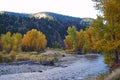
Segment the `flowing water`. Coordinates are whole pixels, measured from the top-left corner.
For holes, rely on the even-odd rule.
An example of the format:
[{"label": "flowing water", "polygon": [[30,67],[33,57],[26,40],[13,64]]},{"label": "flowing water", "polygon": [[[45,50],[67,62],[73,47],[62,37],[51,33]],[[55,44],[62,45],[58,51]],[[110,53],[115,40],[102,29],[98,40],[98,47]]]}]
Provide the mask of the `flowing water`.
[{"label": "flowing water", "polygon": [[99,74],[104,73],[109,70],[109,69],[105,63],[103,62],[103,58],[104,59],[102,55],[83,55],[78,57],[81,59],[75,61],[75,62],[66,67],[56,67],[52,69],[47,70],[40,73],[40,72],[24,73],[14,74],[4,75],[0,76],[0,80],[87,80],[88,77],[93,77]]}]

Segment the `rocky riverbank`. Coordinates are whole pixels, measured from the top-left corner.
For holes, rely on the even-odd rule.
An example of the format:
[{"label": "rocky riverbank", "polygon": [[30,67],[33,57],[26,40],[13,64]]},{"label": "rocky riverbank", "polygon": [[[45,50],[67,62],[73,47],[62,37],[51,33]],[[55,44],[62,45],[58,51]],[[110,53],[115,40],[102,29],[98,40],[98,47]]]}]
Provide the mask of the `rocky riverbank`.
[{"label": "rocky riverbank", "polygon": [[0,65],[0,80],[85,80],[89,77],[93,77],[101,73],[105,73],[109,69],[106,64],[104,64],[103,60],[103,56],[99,55],[66,55],[66,56],[62,58],[56,63],[55,64],[54,66],[46,66],[36,63],[36,64],[33,62],[29,61],[29,65],[26,61],[25,64],[4,64]]}]

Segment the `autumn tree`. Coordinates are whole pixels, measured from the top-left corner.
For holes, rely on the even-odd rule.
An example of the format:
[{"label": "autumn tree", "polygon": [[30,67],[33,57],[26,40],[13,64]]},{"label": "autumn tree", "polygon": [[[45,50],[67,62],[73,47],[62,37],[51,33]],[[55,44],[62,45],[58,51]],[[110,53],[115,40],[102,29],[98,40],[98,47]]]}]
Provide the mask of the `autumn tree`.
[{"label": "autumn tree", "polygon": [[21,51],[22,38],[22,35],[19,33],[14,33],[12,36],[12,42],[13,40],[12,46],[12,50],[15,51]]},{"label": "autumn tree", "polygon": [[42,32],[35,30],[37,29],[33,29],[29,31],[23,36],[22,42],[22,46],[23,50],[27,50],[28,52],[28,50],[32,51],[36,50],[37,51],[42,50],[46,47],[47,43],[46,37]]},{"label": "autumn tree", "polygon": [[85,39],[84,36],[84,32],[81,28],[81,30],[76,32],[76,37],[77,49],[78,51],[83,52],[84,40]]},{"label": "autumn tree", "polygon": [[75,26],[71,26],[73,27],[69,27],[67,31],[68,33],[68,34],[65,38],[64,42],[66,46],[66,50],[67,49],[71,51],[75,51],[84,52],[83,50],[84,48],[85,38],[84,33],[85,33],[82,29],[79,31],[76,30]]},{"label": "autumn tree", "polygon": [[5,34],[1,35],[1,41],[3,50],[7,52],[8,53],[11,51],[12,47],[12,39],[11,34],[12,33],[8,32]]},{"label": "autumn tree", "polygon": [[88,27],[90,28],[88,29],[93,28],[92,33],[93,31],[92,36],[94,38],[94,42],[93,49],[97,51],[95,52],[99,52],[103,51],[104,47],[103,48],[104,42],[102,42],[106,39],[104,39],[105,27],[105,26],[103,22],[103,18],[99,16],[97,16],[99,17],[95,20],[93,22],[91,26],[92,27]]},{"label": "autumn tree", "polygon": [[64,42],[66,46],[66,50],[67,49],[75,51],[79,51],[81,53],[91,52],[94,51],[93,47],[94,43],[93,32],[94,32],[94,28],[92,27],[90,27],[85,30],[81,29],[82,30],[78,31],[75,29],[73,28],[75,27],[69,27],[67,33],[68,31],[68,34],[65,38]]},{"label": "autumn tree", "polygon": [[71,50],[73,49],[73,41],[72,41],[70,36],[68,34],[65,38],[64,42],[66,47],[66,49]]},{"label": "autumn tree", "polygon": [[94,52],[95,51],[93,47],[93,46],[95,42],[94,38],[95,34],[94,36],[95,32],[94,34],[94,28],[90,26],[90,27],[85,29],[83,34],[84,36],[84,41],[83,39],[84,42],[83,47],[83,51],[84,53],[89,52]]},{"label": "autumn tree", "polygon": [[69,26],[67,32],[69,36],[69,37],[72,41],[73,44],[72,47],[74,51],[77,47],[76,36],[76,27],[74,26],[70,27]]},{"label": "autumn tree", "polygon": [[2,50],[7,52],[8,54],[11,50],[14,51],[20,51],[21,50],[21,46],[22,36],[20,33],[14,33],[12,36],[11,32],[7,32],[6,34],[2,34],[1,37],[1,44]]},{"label": "autumn tree", "polygon": [[96,2],[96,8],[102,12],[103,14],[103,20],[102,18],[101,23],[103,25],[99,26],[95,25],[97,24],[101,24],[98,22],[91,26],[95,27],[98,32],[96,33],[98,34],[96,38],[98,38],[96,42],[96,46],[99,46],[99,49],[104,53],[105,57],[106,61],[107,59],[106,63],[109,63],[110,58],[108,59],[107,60],[108,56],[111,57],[112,57],[114,53],[115,57],[114,55],[115,61],[116,65],[117,64],[119,59],[119,57],[118,57],[120,53],[120,7],[119,9],[120,5],[120,0],[92,0]]}]

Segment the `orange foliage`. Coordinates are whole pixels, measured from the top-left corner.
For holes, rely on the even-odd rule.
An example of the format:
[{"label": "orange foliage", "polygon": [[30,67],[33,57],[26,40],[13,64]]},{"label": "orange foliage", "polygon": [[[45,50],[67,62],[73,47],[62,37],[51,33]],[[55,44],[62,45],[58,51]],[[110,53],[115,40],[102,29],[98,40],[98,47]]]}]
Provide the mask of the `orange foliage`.
[{"label": "orange foliage", "polygon": [[42,50],[46,47],[47,43],[46,37],[42,32],[35,30],[37,29],[33,29],[29,31],[23,36],[22,43],[22,47],[25,48],[26,48],[33,51],[34,50],[38,50],[36,51]]},{"label": "orange foliage", "polygon": [[73,49],[73,43],[69,35],[67,37],[66,35],[64,42],[66,46],[67,49]]}]

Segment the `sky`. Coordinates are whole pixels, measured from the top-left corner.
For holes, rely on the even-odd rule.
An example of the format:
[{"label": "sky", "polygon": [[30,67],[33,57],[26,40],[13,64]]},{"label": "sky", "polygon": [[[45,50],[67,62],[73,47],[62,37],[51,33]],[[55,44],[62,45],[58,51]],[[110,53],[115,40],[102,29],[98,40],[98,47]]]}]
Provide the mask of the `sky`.
[{"label": "sky", "polygon": [[96,15],[98,11],[97,12],[93,6],[94,6],[94,5],[92,1],[93,0],[0,0],[0,11],[9,11],[13,12],[26,13],[31,13],[46,12],[52,12],[61,14],[66,15],[72,16],[75,17],[79,17],[83,18],[85,17],[96,18]]}]

